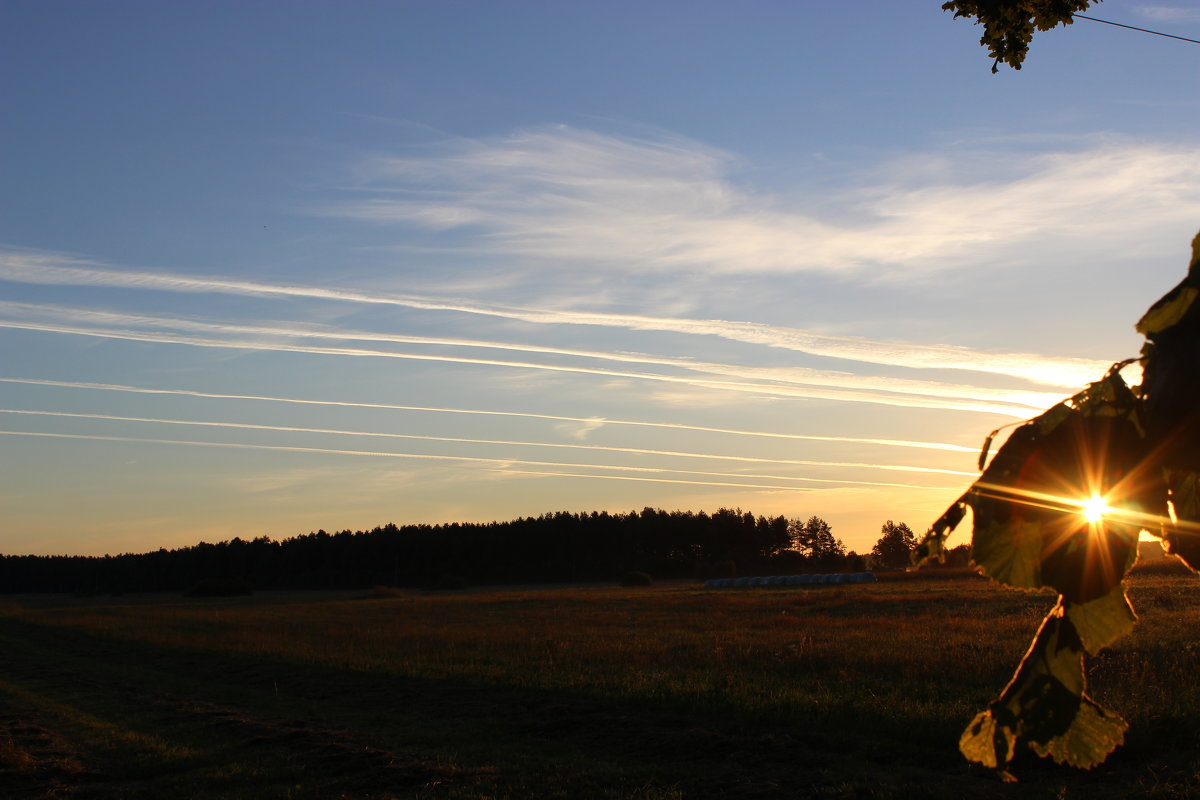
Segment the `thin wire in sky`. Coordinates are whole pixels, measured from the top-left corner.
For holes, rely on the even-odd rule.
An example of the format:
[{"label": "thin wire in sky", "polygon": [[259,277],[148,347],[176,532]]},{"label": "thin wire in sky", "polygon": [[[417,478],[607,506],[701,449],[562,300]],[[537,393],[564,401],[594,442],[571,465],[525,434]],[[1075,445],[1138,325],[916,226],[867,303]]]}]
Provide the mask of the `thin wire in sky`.
[{"label": "thin wire in sky", "polygon": [[1087,16],[1080,14],[1073,14],[1071,18],[1093,21],[1113,26],[1179,40],[1191,43],[1200,44],[1200,40],[1190,38],[1124,24]]}]

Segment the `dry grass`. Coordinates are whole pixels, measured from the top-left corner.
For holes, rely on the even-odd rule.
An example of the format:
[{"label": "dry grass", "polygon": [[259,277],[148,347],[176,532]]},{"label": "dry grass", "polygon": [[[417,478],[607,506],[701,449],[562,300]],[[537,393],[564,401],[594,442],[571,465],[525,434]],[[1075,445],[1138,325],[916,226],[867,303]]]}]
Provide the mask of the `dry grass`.
[{"label": "dry grass", "polygon": [[[997,593],[985,583],[964,585],[830,587],[808,591],[712,591],[681,587],[658,590],[608,588],[396,597],[369,602],[326,602],[315,605],[169,604],[150,606],[125,605],[53,611],[35,615],[42,624],[77,626],[108,635],[168,645],[424,679],[455,679],[526,688],[578,691],[610,697],[660,701],[694,710],[720,709],[784,719],[865,707],[877,714],[881,703],[906,727],[920,722],[943,689],[921,676],[944,675],[972,693],[964,702],[974,706],[1005,680],[1022,645],[1051,603],[1050,597]],[[977,603],[990,606],[987,616],[970,613]]]},{"label": "dry grass", "polygon": [[[307,714],[320,721],[312,745],[351,739],[436,777],[424,796],[768,797],[801,790],[816,796],[1124,796],[1130,793],[1183,798],[1196,788],[1200,650],[1200,583],[1185,577],[1137,577],[1132,596],[1143,617],[1137,633],[1096,660],[1090,674],[1099,700],[1124,714],[1133,726],[1127,747],[1097,773],[1082,774],[1030,762],[1017,764],[1026,781],[1015,791],[964,765],[954,746],[961,728],[1005,683],[1053,598],[1007,591],[978,580],[929,580],[846,587],[704,590],[684,585],[630,589],[604,587],[440,594],[373,592],[370,598],[338,596],[195,601],[44,604],[8,617],[10,643],[33,662],[67,639],[78,645],[60,658],[83,672],[88,657],[164,664],[131,674],[171,699],[157,712],[173,720],[189,702],[214,704],[251,725],[274,731]],[[187,764],[240,763],[223,796],[282,796],[278,783],[246,777],[256,769],[269,776],[279,753],[271,749],[257,761],[219,755],[200,727],[177,723],[188,733],[151,744],[127,737],[125,750],[169,773]],[[86,719],[130,715],[116,726],[135,732],[159,718],[103,702],[120,681],[115,675],[95,699],[72,698],[60,680],[27,681],[7,697],[37,710],[31,692],[47,697],[38,714],[71,722],[87,748]],[[189,664],[197,685],[165,673]],[[375,783],[363,796],[391,796]],[[320,775],[309,774],[302,786],[320,786]],[[79,708],[74,718],[51,703]]]}]

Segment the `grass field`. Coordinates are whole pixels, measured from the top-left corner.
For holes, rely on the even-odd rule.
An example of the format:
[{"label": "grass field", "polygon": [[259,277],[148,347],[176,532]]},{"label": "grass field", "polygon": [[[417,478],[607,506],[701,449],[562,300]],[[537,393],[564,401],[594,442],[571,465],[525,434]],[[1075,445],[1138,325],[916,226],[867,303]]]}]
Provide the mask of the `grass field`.
[{"label": "grass field", "polygon": [[106,599],[24,598],[0,602],[0,798],[749,798],[1200,797],[1200,582],[1185,575],[1134,577],[1130,592],[1141,617],[1137,633],[1090,663],[1093,695],[1132,724],[1125,745],[1099,769],[1081,773],[1027,757],[1014,765],[1021,784],[1005,784],[959,757],[956,741],[964,726],[1005,684],[1053,598],[1004,590],[980,579],[925,579],[860,586],[707,590],[688,584],[633,589],[586,587],[449,593],[281,594],[226,600],[136,596]]}]

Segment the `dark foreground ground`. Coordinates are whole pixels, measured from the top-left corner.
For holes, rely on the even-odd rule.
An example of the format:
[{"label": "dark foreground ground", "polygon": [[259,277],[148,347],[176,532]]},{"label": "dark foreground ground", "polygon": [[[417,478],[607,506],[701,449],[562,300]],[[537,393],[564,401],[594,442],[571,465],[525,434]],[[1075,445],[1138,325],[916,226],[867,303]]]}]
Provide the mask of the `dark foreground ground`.
[{"label": "dark foreground ground", "polygon": [[1142,617],[1137,635],[1096,659],[1090,670],[1095,696],[1132,723],[1125,746],[1095,772],[1077,772],[1028,758],[1015,765],[1021,784],[1005,784],[957,755],[956,741],[964,725],[1004,684],[1053,598],[1006,591],[973,579],[910,581],[869,586],[704,591],[693,586],[410,594],[256,596],[237,600],[21,598],[0,602],[0,798],[837,798],[841,797],[1026,798],[1200,797],[1200,580],[1162,576],[1135,578],[1131,593]]}]

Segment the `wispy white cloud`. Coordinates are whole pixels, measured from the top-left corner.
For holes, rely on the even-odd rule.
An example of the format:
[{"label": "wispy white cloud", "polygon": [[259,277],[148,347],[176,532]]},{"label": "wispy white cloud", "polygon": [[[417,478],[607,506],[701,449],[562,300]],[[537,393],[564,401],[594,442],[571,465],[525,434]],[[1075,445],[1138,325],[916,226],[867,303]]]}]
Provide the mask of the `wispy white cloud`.
[{"label": "wispy white cloud", "polygon": [[53,285],[98,286],[181,292],[207,292],[260,297],[295,297],[362,304],[389,305],[413,309],[485,316],[543,325],[594,326],[628,330],[679,333],[701,337],[711,337],[836,359],[917,369],[964,370],[1017,377],[1047,386],[1077,388],[1101,375],[1109,364],[1097,360],[1018,353],[999,353],[949,345],[929,345],[827,334],[788,327],[741,321],[677,318],[571,310],[506,306],[442,298],[362,292],[313,286],[273,284],[117,269],[60,254],[0,248],[0,280]]},{"label": "wispy white cloud", "polygon": [[[592,425],[599,419],[592,417],[578,417],[521,412],[342,401],[239,394],[228,394],[178,389],[140,387],[112,384],[60,381],[11,377],[0,377],[0,382],[41,386],[158,395],[172,395],[229,400],[243,400],[318,406],[380,409],[468,415],[496,416],[546,420],[571,424]],[[724,428],[670,423],[603,418],[604,425],[625,426],[721,434],[742,437],[849,443],[973,453],[976,449],[948,443],[907,440],[799,434]]]},{"label": "wispy white cloud", "polygon": [[555,426],[557,430],[580,441],[585,441],[592,432],[601,428],[605,425],[605,420],[599,417],[595,417],[578,422],[560,422]]},{"label": "wispy white cloud", "polygon": [[1151,5],[1133,5],[1134,12],[1146,19],[1154,22],[1169,23],[1200,23],[1200,10],[1191,5],[1187,7],[1157,4]]},{"label": "wispy white cloud", "polygon": [[1034,241],[1069,241],[1077,253],[1098,253],[1135,230],[1142,238],[1200,217],[1200,149],[1112,141],[1085,149],[1032,156],[1009,153],[1003,178],[956,177],[952,162],[938,184],[925,178],[906,183],[863,187],[835,200],[846,212],[838,222],[820,218],[781,199],[745,191],[734,181],[735,158],[682,137],[624,138],[557,126],[521,131],[499,140],[455,140],[440,154],[416,158],[377,156],[359,165],[361,199],[352,198],[324,213],[372,222],[476,233],[476,248],[552,264],[599,263],[614,271],[701,270],[718,273],[849,272],[868,279],[976,265]]},{"label": "wispy white cloud", "polygon": [[[753,367],[645,355],[574,350],[529,345],[345,331],[329,327],[274,327],[29,304],[0,302],[0,312],[17,318],[0,319],[0,327],[116,339],[207,347],[362,357],[376,357],[514,368],[637,379],[774,396],[812,398],[912,407],[978,411],[1021,417],[1062,400],[1061,394],[1003,389],[796,368]],[[582,365],[403,351],[387,349],[296,343],[312,339],[437,345],[504,350],[614,361],[620,364],[665,367],[700,374],[695,376],[621,370]],[[115,324],[131,327],[108,327]]]}]

